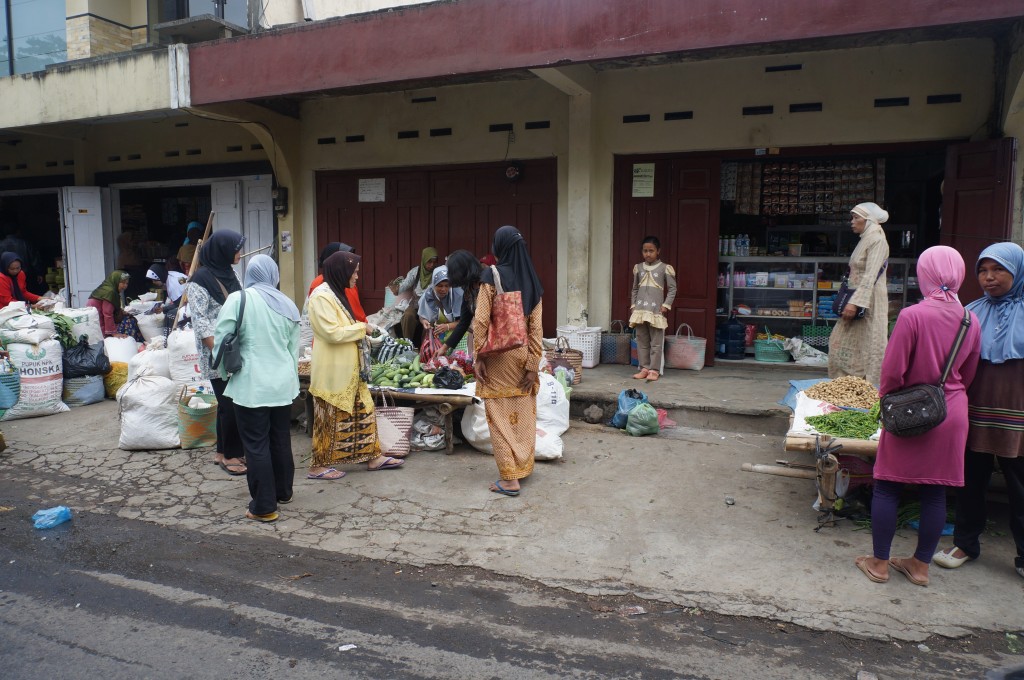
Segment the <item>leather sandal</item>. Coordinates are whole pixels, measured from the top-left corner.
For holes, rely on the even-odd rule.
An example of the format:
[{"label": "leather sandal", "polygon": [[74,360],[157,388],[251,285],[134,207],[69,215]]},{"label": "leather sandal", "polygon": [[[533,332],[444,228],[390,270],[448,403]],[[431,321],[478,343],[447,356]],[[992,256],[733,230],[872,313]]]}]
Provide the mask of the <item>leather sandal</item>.
[{"label": "leather sandal", "polygon": [[647,378],[650,372],[648,369],[641,369],[640,371],[632,376],[634,380],[635,379],[642,380]]}]

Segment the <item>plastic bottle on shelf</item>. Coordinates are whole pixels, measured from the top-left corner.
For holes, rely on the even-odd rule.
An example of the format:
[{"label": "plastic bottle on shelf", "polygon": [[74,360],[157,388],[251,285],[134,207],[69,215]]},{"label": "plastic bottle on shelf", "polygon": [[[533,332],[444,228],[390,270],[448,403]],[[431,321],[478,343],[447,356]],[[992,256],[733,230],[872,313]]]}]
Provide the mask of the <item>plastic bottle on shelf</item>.
[{"label": "plastic bottle on shelf", "polygon": [[738,255],[745,257],[749,256],[749,251],[748,246],[749,240],[747,234],[740,234],[739,240],[738,251]]},{"label": "plastic bottle on shelf", "polygon": [[728,239],[728,256],[736,256],[736,237],[732,234]]},{"label": "plastic bottle on shelf", "polygon": [[719,255],[721,256],[726,254],[726,238],[724,234],[720,234],[718,245],[719,246],[718,251]]}]

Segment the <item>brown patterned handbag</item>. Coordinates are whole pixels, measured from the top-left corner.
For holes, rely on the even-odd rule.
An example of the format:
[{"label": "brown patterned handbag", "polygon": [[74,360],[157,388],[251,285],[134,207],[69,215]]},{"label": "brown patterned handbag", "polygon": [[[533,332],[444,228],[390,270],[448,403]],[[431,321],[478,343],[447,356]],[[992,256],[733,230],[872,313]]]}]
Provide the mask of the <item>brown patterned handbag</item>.
[{"label": "brown patterned handbag", "polygon": [[477,353],[478,357],[522,347],[527,344],[526,321],[522,303],[522,296],[520,291],[503,292],[497,267],[492,265],[496,294],[492,305],[486,340],[482,348]]}]

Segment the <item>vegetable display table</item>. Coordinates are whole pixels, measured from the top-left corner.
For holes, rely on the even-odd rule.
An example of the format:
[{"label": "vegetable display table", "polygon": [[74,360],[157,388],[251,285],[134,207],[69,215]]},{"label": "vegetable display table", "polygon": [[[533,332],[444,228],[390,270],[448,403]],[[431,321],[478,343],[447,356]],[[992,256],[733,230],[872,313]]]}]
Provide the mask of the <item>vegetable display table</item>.
[{"label": "vegetable display table", "polygon": [[[396,405],[418,408],[436,406],[444,417],[445,443],[445,454],[451,454],[453,450],[453,412],[479,400],[473,394],[464,390],[416,389],[381,387],[370,385],[370,392],[375,397],[384,397],[394,401]],[[312,436],[313,416],[313,398],[309,392],[310,376],[299,374],[300,398],[304,399],[306,419],[306,433]]]}]

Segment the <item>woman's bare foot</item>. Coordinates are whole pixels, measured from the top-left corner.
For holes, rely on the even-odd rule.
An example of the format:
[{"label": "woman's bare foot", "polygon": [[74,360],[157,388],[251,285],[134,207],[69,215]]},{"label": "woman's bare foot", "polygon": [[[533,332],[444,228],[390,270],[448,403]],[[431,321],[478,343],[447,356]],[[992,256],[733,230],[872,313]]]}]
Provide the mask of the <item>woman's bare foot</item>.
[{"label": "woman's bare foot", "polygon": [[633,379],[640,379],[640,380],[648,378],[649,370],[647,369],[641,369],[639,372],[633,375]]},{"label": "woman's bare foot", "polygon": [[927,586],[929,582],[929,565],[913,557],[908,558],[891,558],[889,561],[889,566],[901,573],[913,584],[921,586]]},{"label": "woman's bare foot", "polygon": [[881,560],[870,555],[865,555],[855,559],[855,564],[865,575],[870,580],[876,583],[886,583],[889,579],[889,563],[885,560]]},{"label": "woman's bare foot", "polygon": [[381,455],[367,462],[367,469],[370,471],[393,469],[401,467],[404,463],[404,461],[390,456]]},{"label": "woman's bare foot", "polygon": [[498,480],[490,484],[489,490],[493,492],[508,496],[518,496],[520,492],[521,488],[520,482],[517,480]]},{"label": "woman's bare foot", "polygon": [[657,381],[660,376],[659,372],[654,370],[649,370],[646,379],[649,382]]}]

